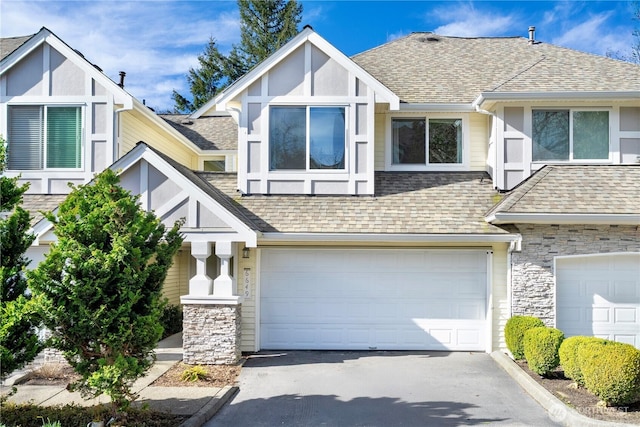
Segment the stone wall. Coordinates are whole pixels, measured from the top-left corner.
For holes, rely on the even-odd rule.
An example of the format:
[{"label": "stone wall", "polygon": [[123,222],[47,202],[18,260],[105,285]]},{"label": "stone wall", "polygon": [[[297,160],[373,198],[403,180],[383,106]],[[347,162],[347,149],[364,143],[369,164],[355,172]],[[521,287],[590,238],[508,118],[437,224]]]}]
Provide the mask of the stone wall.
[{"label": "stone wall", "polygon": [[213,304],[209,305],[189,304],[183,304],[183,361],[188,364],[235,364],[240,360],[241,354],[240,345],[241,323],[240,305],[225,305]]},{"label": "stone wall", "polygon": [[522,236],[522,251],[512,253],[512,311],[514,315],[526,315],[539,317],[549,326],[554,326],[555,301],[554,258],[559,256],[621,252],[640,252],[640,231],[638,226],[596,225],[554,225],[518,224],[517,228]]}]

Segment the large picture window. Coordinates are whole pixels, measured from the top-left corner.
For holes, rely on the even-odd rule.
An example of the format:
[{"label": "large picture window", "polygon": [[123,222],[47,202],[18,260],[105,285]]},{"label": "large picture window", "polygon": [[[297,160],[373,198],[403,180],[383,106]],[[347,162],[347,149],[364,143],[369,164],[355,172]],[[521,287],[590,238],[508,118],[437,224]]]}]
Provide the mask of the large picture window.
[{"label": "large picture window", "polygon": [[462,164],[462,120],[454,118],[400,118],[394,118],[391,125],[392,129],[392,165],[399,165],[457,164]]},{"label": "large picture window", "polygon": [[270,170],[321,170],[326,169],[341,170],[345,169],[345,150],[346,140],[345,107],[277,106],[270,108],[269,133]]},{"label": "large picture window", "polygon": [[81,168],[82,132],[81,107],[37,106],[28,106],[8,106],[8,169],[13,170],[73,169]]},{"label": "large picture window", "polygon": [[533,145],[532,160],[537,161],[602,160],[609,160],[609,111],[545,110],[534,110],[532,114],[532,133]]}]

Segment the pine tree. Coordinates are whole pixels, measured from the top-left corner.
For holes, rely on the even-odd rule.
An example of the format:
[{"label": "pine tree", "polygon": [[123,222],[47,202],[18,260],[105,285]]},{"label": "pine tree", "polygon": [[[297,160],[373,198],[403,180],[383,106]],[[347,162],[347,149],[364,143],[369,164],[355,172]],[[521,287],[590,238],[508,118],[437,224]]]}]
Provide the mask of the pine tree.
[{"label": "pine tree", "polygon": [[119,186],[119,178],[112,170],[108,169],[96,176],[90,184],[75,187],[58,209],[57,216],[47,212],[46,218],[51,221],[57,240],[46,257],[30,275],[30,287],[45,298],[42,313],[44,324],[52,333],[52,346],[62,351],[67,360],[82,377],[73,387],[85,395],[95,396],[105,393],[110,396],[115,409],[126,408],[135,397],[130,386],[152,366],[154,358],[154,349],[162,334],[162,327],[159,322],[162,312],[162,286],[174,255],[179,248],[183,239],[179,232],[180,222],[168,230],[152,212],[145,212],[139,205],[138,198]]},{"label": "pine tree", "polygon": [[298,33],[298,26],[301,21],[302,7],[294,0],[237,0],[241,22],[241,41],[239,45],[234,45],[228,56],[222,55],[217,48],[214,39],[210,39],[203,53],[198,57],[199,65],[197,69],[191,68],[187,76],[190,91],[193,101],[173,90],[174,112],[189,113],[195,111],[228,86],[245,74],[255,66],[281,47]]},{"label": "pine tree", "polygon": [[[37,323],[36,311],[37,299],[32,299],[27,290],[27,282],[24,271],[30,262],[24,254],[36,237],[28,233],[30,226],[30,214],[20,206],[23,194],[28,190],[28,184],[18,185],[18,178],[11,178],[0,176],[0,364],[0,378],[32,361],[42,348],[42,344],[39,340],[36,331]],[[0,173],[5,169],[5,141],[0,136]]]}]

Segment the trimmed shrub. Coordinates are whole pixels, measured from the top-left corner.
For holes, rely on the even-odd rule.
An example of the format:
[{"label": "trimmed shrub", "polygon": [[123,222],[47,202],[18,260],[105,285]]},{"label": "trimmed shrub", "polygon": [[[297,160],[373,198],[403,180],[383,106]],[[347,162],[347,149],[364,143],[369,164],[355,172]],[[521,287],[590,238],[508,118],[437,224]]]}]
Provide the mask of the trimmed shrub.
[{"label": "trimmed shrub", "polygon": [[532,328],[545,326],[541,320],[535,317],[527,316],[512,316],[507,322],[505,326],[505,339],[507,347],[515,359],[519,360],[524,358],[524,351],[522,343],[523,338],[526,331]]},{"label": "trimmed shrub", "polygon": [[630,404],[640,400],[640,351],[631,345],[604,340],[606,342],[586,342],[579,346],[577,352],[580,369],[584,379],[585,387],[609,406],[617,406]]},{"label": "trimmed shrub", "polygon": [[578,355],[578,350],[583,344],[592,342],[597,343],[601,343],[607,340],[595,337],[581,336],[572,336],[564,340],[561,345],[558,352],[559,356],[560,364],[564,372],[564,376],[574,381],[581,386],[584,386],[584,381],[580,366]]},{"label": "trimmed shrub", "polygon": [[540,327],[536,327],[525,331],[523,339],[523,344],[524,354],[530,370],[542,376],[545,376],[559,366],[559,358],[558,351],[564,338],[563,332],[555,328]]}]

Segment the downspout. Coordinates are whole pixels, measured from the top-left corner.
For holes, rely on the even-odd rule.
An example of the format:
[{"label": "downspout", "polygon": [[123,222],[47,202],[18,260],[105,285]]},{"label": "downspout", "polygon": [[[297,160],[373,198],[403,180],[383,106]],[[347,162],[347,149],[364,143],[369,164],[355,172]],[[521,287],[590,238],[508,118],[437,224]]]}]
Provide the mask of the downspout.
[{"label": "downspout", "polygon": [[[497,133],[494,128],[497,126],[496,114],[490,111],[480,108],[478,100],[474,103],[474,107],[476,112],[481,114],[488,115],[492,117],[492,128],[490,131],[490,135],[488,147],[489,149],[491,145],[491,134],[495,137]],[[493,167],[493,174],[492,178],[494,182],[494,188],[496,188],[495,182],[496,178],[495,176],[497,171],[498,166],[497,151],[498,153],[497,146],[497,141],[493,141],[494,148],[493,153],[494,160]]]}]

